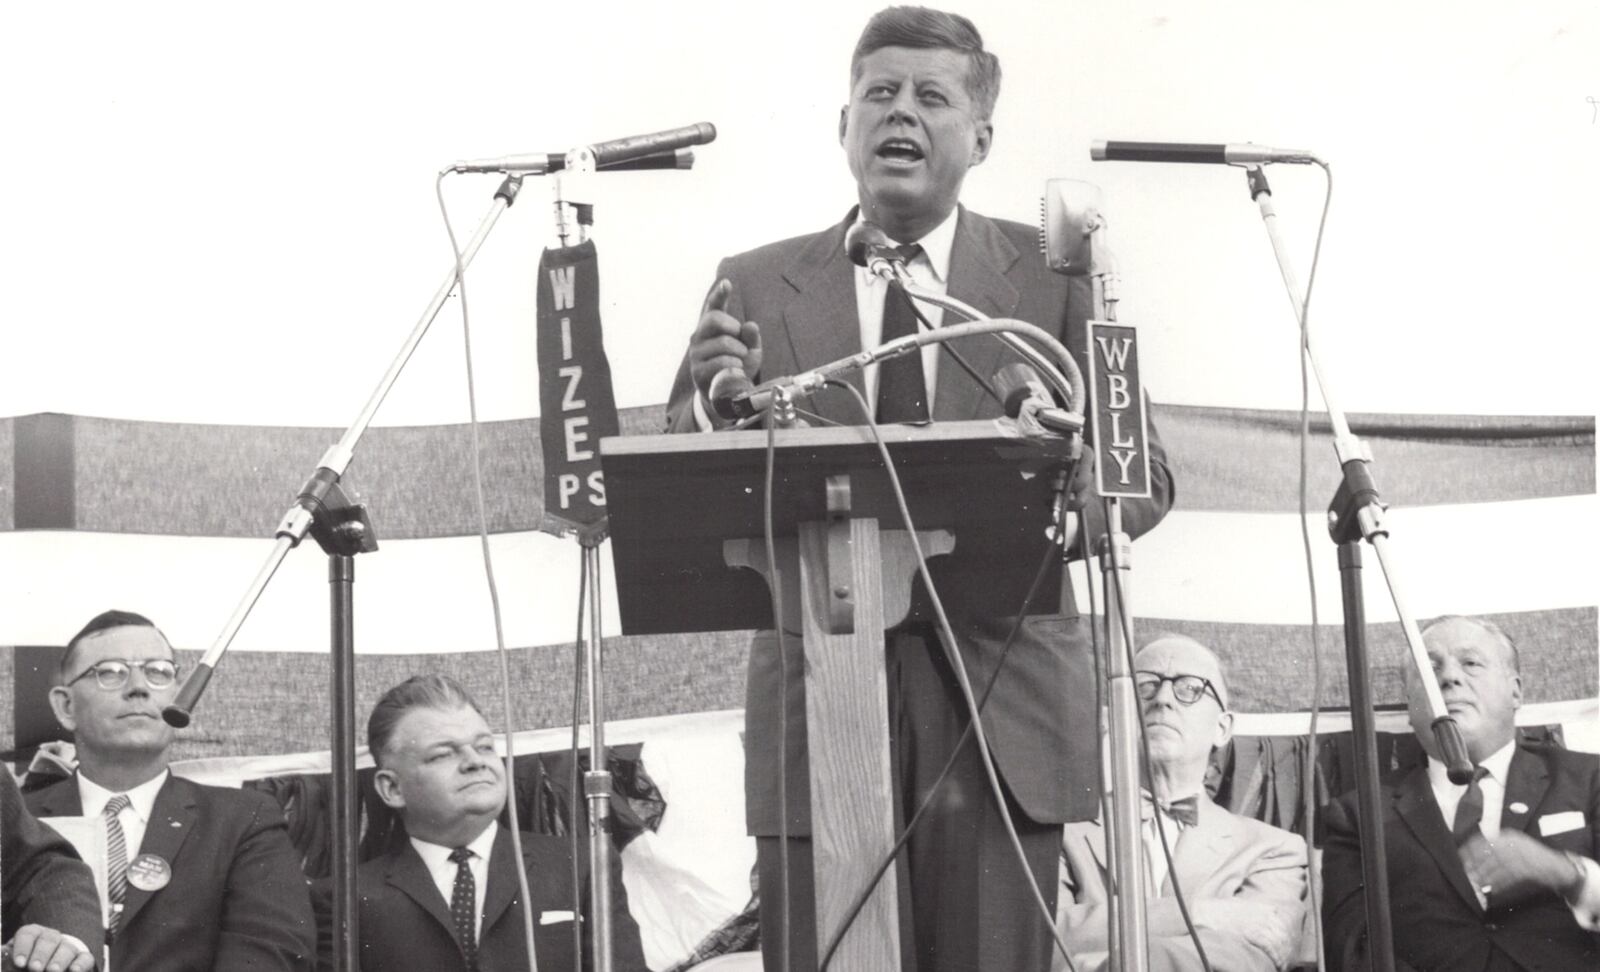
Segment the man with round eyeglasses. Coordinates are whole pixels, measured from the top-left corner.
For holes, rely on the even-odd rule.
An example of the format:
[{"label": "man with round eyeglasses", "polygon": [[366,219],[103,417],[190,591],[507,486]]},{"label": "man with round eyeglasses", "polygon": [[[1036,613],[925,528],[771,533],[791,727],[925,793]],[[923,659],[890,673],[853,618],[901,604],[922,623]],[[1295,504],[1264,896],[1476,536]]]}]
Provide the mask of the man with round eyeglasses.
[{"label": "man with round eyeglasses", "polygon": [[[1148,758],[1141,806],[1151,970],[1196,970],[1204,968],[1178,903],[1180,892],[1211,968],[1222,970],[1279,970],[1295,959],[1305,916],[1308,860],[1302,837],[1226,810],[1212,801],[1203,784],[1213,750],[1229,742],[1234,724],[1225,681],[1217,656],[1197,641],[1180,635],[1161,635],[1140,650],[1133,661]],[[1065,826],[1057,925],[1078,969],[1103,969],[1107,962],[1109,861],[1104,828],[1099,819]]]},{"label": "man with round eyeglasses", "polygon": [[308,890],[279,805],[263,793],[197,784],[170,774],[167,755],[175,734],[160,715],[175,694],[180,674],[168,639],[149,619],[128,611],[107,611],[95,617],[66,644],[48,700],[59,723],[73,734],[78,761],[75,776],[26,795],[29,808],[39,817],[83,817],[101,853],[89,855],[104,910],[110,969],[210,970],[214,969],[309,970],[316,938]]}]

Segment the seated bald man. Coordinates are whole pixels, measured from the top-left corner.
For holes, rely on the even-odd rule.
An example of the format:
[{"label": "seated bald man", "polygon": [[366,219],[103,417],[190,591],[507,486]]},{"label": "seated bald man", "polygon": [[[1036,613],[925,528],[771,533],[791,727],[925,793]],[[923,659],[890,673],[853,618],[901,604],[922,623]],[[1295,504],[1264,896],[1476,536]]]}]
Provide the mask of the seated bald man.
[{"label": "seated bald man", "polygon": [[[1211,801],[1203,784],[1212,751],[1231,739],[1233,717],[1219,660],[1208,648],[1187,637],[1163,634],[1140,650],[1134,660],[1135,679],[1149,754],[1143,833],[1151,970],[1199,970],[1205,968],[1177,902],[1181,893],[1211,969],[1230,972],[1285,969],[1297,951],[1306,908],[1307,858],[1304,840],[1296,834],[1229,812]],[[1107,968],[1109,868],[1105,827],[1098,819],[1064,827],[1057,926],[1078,970]],[[1170,867],[1156,823],[1157,816],[1172,854]],[[1058,953],[1055,969],[1066,968]]]},{"label": "seated bald man", "polygon": [[[1483,619],[1453,616],[1439,619],[1424,629],[1423,638],[1445,706],[1457,723],[1476,772],[1471,784],[1451,784],[1435,749],[1427,700],[1418,678],[1407,671],[1407,692],[1412,729],[1429,757],[1428,763],[1386,783],[1380,796],[1396,965],[1403,972],[1600,969],[1600,757],[1548,745],[1518,742],[1514,721],[1523,694],[1516,645],[1498,625]],[[1328,969],[1355,970],[1369,968],[1356,796],[1351,792],[1327,807],[1323,865],[1323,910]]]}]

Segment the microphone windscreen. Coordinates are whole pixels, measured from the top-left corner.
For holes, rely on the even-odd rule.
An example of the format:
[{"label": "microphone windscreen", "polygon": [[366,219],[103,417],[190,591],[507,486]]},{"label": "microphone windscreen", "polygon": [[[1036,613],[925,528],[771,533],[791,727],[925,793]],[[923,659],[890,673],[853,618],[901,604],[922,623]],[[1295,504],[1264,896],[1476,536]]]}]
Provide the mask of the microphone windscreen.
[{"label": "microphone windscreen", "polygon": [[845,236],[846,255],[857,266],[867,267],[872,249],[892,247],[893,244],[882,229],[874,223],[863,221],[852,226]]},{"label": "microphone windscreen", "polygon": [[1001,367],[994,376],[994,385],[1003,405],[1004,413],[1007,417],[1016,418],[1021,412],[1023,404],[1031,398],[1037,396],[1047,399],[1051,397],[1037,371],[1029,365],[1021,362],[1012,362]]},{"label": "microphone windscreen", "polygon": [[740,367],[728,367],[720,371],[714,376],[707,389],[707,394],[715,413],[726,420],[735,420],[742,417],[736,407],[735,400],[738,396],[750,393],[753,389],[753,383]]}]

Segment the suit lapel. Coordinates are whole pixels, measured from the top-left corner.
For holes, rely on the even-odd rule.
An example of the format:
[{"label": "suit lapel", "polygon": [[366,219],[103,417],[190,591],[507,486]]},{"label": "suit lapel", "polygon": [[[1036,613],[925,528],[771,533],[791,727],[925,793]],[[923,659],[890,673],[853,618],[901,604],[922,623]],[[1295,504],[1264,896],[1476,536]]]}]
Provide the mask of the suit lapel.
[{"label": "suit lapel", "polygon": [[421,858],[408,839],[397,854],[392,855],[386,877],[387,883],[412,899],[421,909],[434,918],[446,932],[459,950],[462,945],[455,935],[448,904],[443,898]]},{"label": "suit lapel", "polygon": [[[844,253],[843,240],[846,229],[854,222],[856,212],[853,208],[842,223],[812,240],[783,272],[784,278],[796,291],[783,310],[790,353],[798,369],[809,369],[861,351],[859,316],[856,302],[854,268]],[[833,421],[853,425],[862,422],[857,408],[843,396],[825,392],[812,397],[818,413]],[[865,395],[864,379],[857,369],[844,377]]]},{"label": "suit lapel", "polygon": [[1433,857],[1441,872],[1460,896],[1475,913],[1482,913],[1482,908],[1472,890],[1449,828],[1445,825],[1441,811],[1433,795],[1425,766],[1418,766],[1405,776],[1395,790],[1396,812],[1422,847]]},{"label": "suit lapel", "polygon": [[[1005,275],[1020,257],[1016,249],[990,221],[961,207],[952,250],[947,293],[992,317],[1014,317],[1019,301],[1018,292]],[[984,399],[984,390],[947,356],[940,362],[933,418],[940,421],[978,418]],[[977,374],[988,380],[998,370],[1005,352],[1002,342],[993,336],[982,336],[953,342]],[[955,314],[946,313],[947,324],[955,322]]]},{"label": "suit lapel", "polygon": [[1216,868],[1217,862],[1224,858],[1231,848],[1235,835],[1232,818],[1218,807],[1202,793],[1197,801],[1197,823],[1183,831],[1172,850],[1173,863],[1161,890],[1163,897],[1172,894],[1173,874],[1177,877],[1179,887],[1187,897],[1199,895]]},{"label": "suit lapel", "polygon": [[1548,768],[1545,761],[1520,747],[1514,750],[1508,769],[1501,820],[1501,829],[1510,828],[1526,832],[1534,820],[1550,786]]},{"label": "suit lapel", "polygon": [[[137,856],[153,853],[175,869],[177,856],[194,827],[197,817],[195,784],[170,775],[157,794],[142,842],[136,853],[129,856],[129,864]],[[145,904],[163,889],[149,891],[140,889],[130,882],[126,891],[119,928],[128,928]],[[180,886],[175,893],[182,894],[184,890]]]},{"label": "suit lapel", "polygon": [[486,933],[512,904],[519,889],[519,884],[516,871],[515,854],[509,831],[503,826],[498,829],[491,852],[483,910],[481,940]]}]

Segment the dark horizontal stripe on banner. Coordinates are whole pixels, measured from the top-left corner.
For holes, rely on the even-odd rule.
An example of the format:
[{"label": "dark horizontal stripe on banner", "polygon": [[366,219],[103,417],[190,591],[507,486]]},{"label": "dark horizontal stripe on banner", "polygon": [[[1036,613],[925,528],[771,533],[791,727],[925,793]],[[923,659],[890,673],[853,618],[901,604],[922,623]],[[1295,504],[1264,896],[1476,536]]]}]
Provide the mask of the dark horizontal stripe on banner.
[{"label": "dark horizontal stripe on banner", "polygon": [[[98,532],[227,537],[269,537],[303,481],[342,430],[160,423],[38,414],[0,421],[0,471],[0,491],[14,481],[17,487],[0,512],[0,529],[46,528],[36,513],[54,511],[47,525]],[[1589,494],[1595,491],[1594,420],[1588,417],[1520,418],[1453,416],[1356,415],[1351,421],[1375,452],[1377,479],[1387,501],[1399,507]],[[1153,415],[1168,449],[1181,510],[1292,512],[1296,507],[1298,417],[1296,413],[1156,405]],[[346,478],[347,486],[368,506],[379,540],[469,535],[477,532],[467,426],[372,428],[363,440]],[[484,423],[481,429],[489,531],[496,533],[538,529],[542,513],[542,468],[536,419]],[[1309,497],[1312,508],[1321,509],[1332,496],[1338,474],[1325,433],[1311,441]],[[660,405],[620,410],[623,435],[658,432],[664,424]]]},{"label": "dark horizontal stripe on banner", "polygon": [[[1594,417],[1530,417],[1351,414],[1350,427],[1372,450],[1374,476],[1386,502],[1397,507],[1470,503],[1591,494],[1596,491]],[[1176,482],[1177,509],[1258,512],[1293,512],[1298,507],[1299,413],[1293,412],[1156,405],[1153,410]],[[1326,419],[1313,413],[1307,453],[1307,498],[1312,511],[1325,509],[1338,486],[1339,472]]]},{"label": "dark horizontal stripe on banner", "polygon": [[[328,657],[304,652],[235,652],[225,658],[178,746],[176,758],[253,755],[310,751],[328,747]],[[605,703],[608,718],[617,720],[739,708],[744,705],[744,675],[750,632],[606,638]],[[1188,634],[1213,647],[1224,661],[1235,710],[1256,713],[1303,711],[1312,700],[1309,626],[1194,622],[1143,618],[1136,620],[1136,639],[1141,645],[1165,630]],[[1597,610],[1584,608],[1491,615],[1519,644],[1525,703],[1593,698],[1597,691]],[[501,722],[499,663],[493,651],[450,654],[358,655],[356,663],[358,734],[363,739],[366,714],[384,690],[415,673],[439,670],[462,680],[496,724]],[[513,649],[510,658],[515,729],[533,729],[571,725],[573,653],[570,645]],[[1375,698],[1380,706],[1404,703],[1401,671],[1403,641],[1397,624],[1368,626]],[[1342,633],[1335,624],[1322,629],[1323,708],[1348,708]],[[43,690],[33,699],[16,699],[13,650],[0,649],[0,706],[17,713],[18,726],[42,714]],[[4,726],[0,750],[31,746],[36,741],[17,738],[10,724]],[[187,671],[200,653],[179,652]]]},{"label": "dark horizontal stripe on banner", "polygon": [[[1224,665],[1234,707],[1243,712],[1309,711],[1313,700],[1311,626],[1151,619],[1140,619],[1135,638],[1142,645],[1164,630],[1189,635],[1214,649]],[[1497,623],[1518,646],[1524,703],[1564,701],[1595,697],[1600,687],[1600,612],[1595,607],[1482,615]],[[1379,706],[1406,702],[1402,678],[1408,662],[1403,632],[1398,622],[1368,623],[1367,635],[1373,696]],[[1319,628],[1322,676],[1321,707],[1349,709],[1349,698],[1343,629],[1336,617]]]},{"label": "dark horizontal stripe on banner", "polygon": [[[299,652],[232,652],[223,659],[173,752],[173,759],[276,754],[329,748],[329,662],[327,654]],[[750,632],[717,632],[691,635],[605,638],[605,710],[607,718],[617,720],[737,708],[744,706],[745,664]],[[498,654],[488,651],[450,654],[358,654],[355,662],[357,739],[364,744],[366,719],[382,692],[415,674],[435,671],[460,679],[484,710],[492,726],[502,727],[502,697]],[[514,728],[519,730],[571,725],[575,652],[570,645],[511,649],[509,657]],[[16,726],[53,723],[42,688],[31,699],[16,698],[16,686],[28,680],[17,672],[15,659],[33,649],[0,648],[0,711],[17,713],[0,728],[0,751],[30,750],[39,740],[17,737]],[[190,672],[202,652],[178,651],[181,670]],[[579,722],[588,719],[585,705]]]}]

